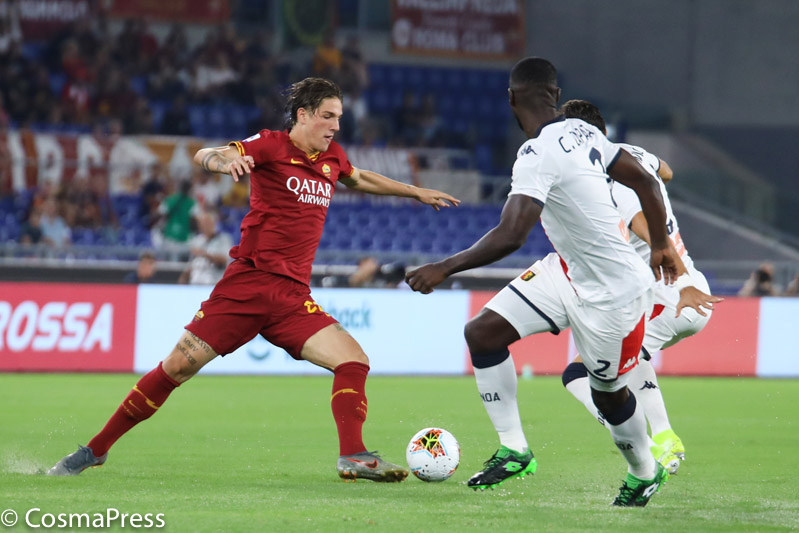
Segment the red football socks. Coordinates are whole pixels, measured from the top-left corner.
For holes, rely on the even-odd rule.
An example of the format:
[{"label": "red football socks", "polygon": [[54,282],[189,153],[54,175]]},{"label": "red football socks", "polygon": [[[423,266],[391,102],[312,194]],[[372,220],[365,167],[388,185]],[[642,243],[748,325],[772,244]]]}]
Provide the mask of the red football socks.
[{"label": "red football socks", "polygon": [[355,361],[351,361],[338,366],[333,370],[334,374],[331,401],[331,406],[338,433],[340,445],[340,455],[351,455],[366,451],[362,438],[362,427],[367,415],[367,401],[365,393],[365,382],[369,369],[368,365]]},{"label": "red football socks", "polygon": [[97,458],[104,455],[119,438],[137,424],[153,415],[166,400],[170,393],[180,384],[166,374],[160,362],[157,367],[141,378],[111,417],[105,426],[88,444]]}]

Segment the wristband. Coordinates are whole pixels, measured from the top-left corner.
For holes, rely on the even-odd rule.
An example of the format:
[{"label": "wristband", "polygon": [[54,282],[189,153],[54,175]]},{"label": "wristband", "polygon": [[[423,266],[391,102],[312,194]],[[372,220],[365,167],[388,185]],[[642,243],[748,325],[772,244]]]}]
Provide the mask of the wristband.
[{"label": "wristband", "polygon": [[678,292],[685,288],[689,287],[693,287],[695,286],[689,274],[685,273],[680,276],[677,279],[674,283],[674,287],[678,290]]}]

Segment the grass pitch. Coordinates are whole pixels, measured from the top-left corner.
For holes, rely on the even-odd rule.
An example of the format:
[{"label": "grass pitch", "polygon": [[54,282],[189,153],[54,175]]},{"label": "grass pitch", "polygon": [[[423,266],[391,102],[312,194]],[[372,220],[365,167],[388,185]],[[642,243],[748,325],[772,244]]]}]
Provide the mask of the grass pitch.
[{"label": "grass pitch", "polygon": [[[164,513],[165,531],[462,531],[786,531],[799,528],[799,416],[799,380],[661,378],[673,426],[686,444],[687,461],[645,509],[610,508],[625,472],[625,464],[607,434],[562,387],[558,378],[541,377],[519,381],[519,399],[527,435],[540,464],[536,476],[508,481],[498,491],[472,492],[464,483],[499,446],[471,378],[373,377],[368,381],[369,415],[364,432],[367,446],[402,464],[407,441],[420,428],[439,425],[451,431],[461,443],[462,459],[458,471],[446,482],[431,485],[412,478],[401,484],[345,483],[336,476],[337,440],[329,406],[331,379],[320,377],[198,377],[176,391],[156,415],[122,438],[112,449],[106,465],[73,478],[49,478],[38,473],[94,436],[138,378],[130,375],[5,375],[0,375],[0,511],[13,508],[22,524],[28,509],[39,508],[34,520],[46,513],[106,513],[109,507],[124,513]],[[19,523],[7,531],[29,530]]]}]

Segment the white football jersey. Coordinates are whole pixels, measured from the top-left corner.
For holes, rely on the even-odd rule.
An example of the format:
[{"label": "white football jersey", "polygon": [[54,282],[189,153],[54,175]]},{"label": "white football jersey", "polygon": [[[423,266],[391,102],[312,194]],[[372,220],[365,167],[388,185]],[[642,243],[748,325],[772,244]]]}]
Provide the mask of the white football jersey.
[{"label": "white football jersey", "polygon": [[540,127],[537,137],[528,140],[520,148],[514,165],[510,195],[521,194],[531,197],[543,207],[541,221],[546,234],[563,261],[566,273],[579,298],[603,309],[616,309],[640,296],[651,287],[654,277],[648,266],[627,241],[627,228],[613,202],[608,184],[610,178],[605,170],[615,162],[621,148],[611,143],[598,129],[580,120],[560,117]]},{"label": "white football jersey", "polygon": [[[692,272],[694,268],[693,262],[688,254],[681,237],[677,220],[673,212],[665,185],[657,173],[660,166],[660,161],[658,157],[637,146],[623,143],[616,144],[635,157],[644,169],[650,173],[657,180],[666,210],[667,232],[687,269]],[[642,210],[639,198],[633,190],[619,183],[611,182],[613,198],[621,215],[628,227],[635,215]],[[634,234],[630,232],[630,242],[648,265],[650,257],[651,250],[648,244]]]}]

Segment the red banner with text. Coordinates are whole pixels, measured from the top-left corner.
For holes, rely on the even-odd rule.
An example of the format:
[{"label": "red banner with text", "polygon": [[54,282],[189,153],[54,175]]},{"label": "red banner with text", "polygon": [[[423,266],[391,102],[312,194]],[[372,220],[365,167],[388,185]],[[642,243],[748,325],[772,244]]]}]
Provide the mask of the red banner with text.
[{"label": "red banner with text", "polygon": [[391,0],[391,36],[392,48],[396,52],[446,56],[468,56],[478,58],[509,59],[517,58],[523,55],[525,46],[525,28],[524,5],[522,0],[471,1],[467,0]]},{"label": "red banner with text", "polygon": [[129,372],[133,371],[137,291],[136,286],[18,283],[0,283],[0,371],[60,371]]}]

